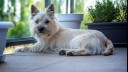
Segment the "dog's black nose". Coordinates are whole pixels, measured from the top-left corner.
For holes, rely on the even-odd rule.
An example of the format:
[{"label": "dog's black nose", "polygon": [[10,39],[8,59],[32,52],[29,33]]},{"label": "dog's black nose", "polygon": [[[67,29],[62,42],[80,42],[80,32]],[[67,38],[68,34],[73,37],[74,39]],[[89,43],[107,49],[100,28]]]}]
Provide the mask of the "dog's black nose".
[{"label": "dog's black nose", "polygon": [[42,32],[44,29],[44,27],[38,27],[39,32]]}]

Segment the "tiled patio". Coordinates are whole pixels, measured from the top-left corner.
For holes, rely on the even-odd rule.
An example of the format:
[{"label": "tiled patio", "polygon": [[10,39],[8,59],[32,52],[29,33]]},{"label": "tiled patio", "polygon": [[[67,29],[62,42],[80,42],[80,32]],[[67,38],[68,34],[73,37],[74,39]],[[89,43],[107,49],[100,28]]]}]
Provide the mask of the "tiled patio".
[{"label": "tiled patio", "polygon": [[18,53],[7,55],[6,54],[6,59],[4,63],[0,63],[0,72],[127,72],[127,48],[115,48],[115,50],[114,55],[108,56],[104,56],[100,55],[92,56],[60,56],[57,54],[51,54],[35,53]]}]

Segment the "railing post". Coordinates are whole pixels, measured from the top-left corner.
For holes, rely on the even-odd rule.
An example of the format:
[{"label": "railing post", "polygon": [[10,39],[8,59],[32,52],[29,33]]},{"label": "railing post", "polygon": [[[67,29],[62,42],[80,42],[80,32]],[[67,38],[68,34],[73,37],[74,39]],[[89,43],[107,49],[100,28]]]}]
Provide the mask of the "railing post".
[{"label": "railing post", "polygon": [[66,14],[68,14],[68,4],[69,0],[66,0]]},{"label": "railing post", "polygon": [[74,11],[74,0],[70,0],[70,13],[73,13]]},{"label": "railing post", "polygon": [[51,0],[45,0],[45,8],[49,6],[51,4]]}]

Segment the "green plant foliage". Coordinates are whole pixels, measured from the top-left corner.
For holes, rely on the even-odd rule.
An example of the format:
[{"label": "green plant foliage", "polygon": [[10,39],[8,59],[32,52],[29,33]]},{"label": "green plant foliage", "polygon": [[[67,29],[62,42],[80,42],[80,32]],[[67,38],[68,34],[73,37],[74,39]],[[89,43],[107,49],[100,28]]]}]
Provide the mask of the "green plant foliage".
[{"label": "green plant foliage", "polygon": [[114,4],[111,0],[103,0],[103,2],[97,1],[95,7],[96,8],[92,7],[92,6],[88,8],[88,10],[90,14],[90,18],[95,22],[110,22],[117,18],[118,14],[119,16],[120,11],[118,7],[119,6],[115,6],[115,2]]},{"label": "green plant foliage", "polygon": [[4,4],[4,0],[0,0],[0,20],[3,21],[4,19],[3,20],[4,15],[3,12]]},{"label": "green plant foliage", "polygon": [[[30,35],[29,32],[29,27],[28,20],[30,12],[30,6],[33,2],[33,0],[19,0],[20,2],[20,7],[21,5],[20,9],[17,10],[20,10],[20,18],[17,17],[16,12],[17,12],[16,8],[16,4],[17,0],[6,0],[8,1],[7,4],[8,5],[4,6],[4,2],[6,2],[4,0],[0,0],[0,13],[1,11],[0,16],[0,21],[9,21],[14,23],[15,25],[15,27],[14,28],[10,28],[8,32],[8,38],[17,38],[26,37]],[[4,13],[4,9],[6,6],[7,9],[6,13],[5,11]]]},{"label": "green plant foliage", "polygon": [[83,22],[82,20],[80,28],[82,29],[86,29],[88,27],[84,24],[86,23],[89,23],[93,21],[89,18],[89,14],[87,12],[86,14],[87,10],[85,13],[84,8],[85,10],[84,6],[84,2],[87,0],[78,0],[80,1],[74,0],[75,4],[74,2],[75,6],[74,4],[74,13],[77,14],[83,14],[84,15],[83,18]]},{"label": "green plant foliage", "polygon": [[118,0],[117,3],[116,3],[120,11],[120,12],[118,16],[115,20],[116,21],[127,21],[127,0]]},{"label": "green plant foliage", "polygon": [[55,13],[61,13],[61,5],[62,1],[60,0],[51,0],[51,4],[54,4],[55,8]]},{"label": "green plant foliage", "polygon": [[77,1],[79,0],[74,0],[75,2],[74,13],[84,13],[84,0],[81,0]]},{"label": "green plant foliage", "polygon": [[87,29],[87,27],[86,23],[92,23],[92,20],[88,17],[90,17],[89,12],[88,14],[84,14],[83,21],[82,20],[80,28],[83,29]]},{"label": "green plant foliage", "polygon": [[45,12],[45,5],[44,1],[46,0],[39,0],[41,1],[37,1],[35,5],[40,11]]},{"label": "green plant foliage", "polygon": [[[32,2],[31,0],[25,0],[27,1],[21,0],[20,1],[21,4],[20,13],[21,11],[20,15],[20,19],[17,21],[14,20],[15,14],[16,10],[15,12],[15,6],[16,8],[15,3],[12,3],[16,1],[17,0],[11,0],[12,2],[10,3],[15,4],[10,7],[13,7],[14,5],[14,11],[12,13],[13,13],[12,18],[13,19],[8,21],[12,21],[15,25],[15,27],[11,29],[9,29],[8,36],[8,38],[17,38],[26,37],[30,35],[29,32],[29,28],[28,19],[30,10],[30,6]],[[10,13],[12,12],[8,12]]]}]

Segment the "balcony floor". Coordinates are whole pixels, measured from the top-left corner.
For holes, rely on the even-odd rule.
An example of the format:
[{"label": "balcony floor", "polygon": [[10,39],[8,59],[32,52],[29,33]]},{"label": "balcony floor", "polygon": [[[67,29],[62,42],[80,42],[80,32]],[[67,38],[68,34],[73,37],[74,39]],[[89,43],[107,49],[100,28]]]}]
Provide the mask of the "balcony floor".
[{"label": "balcony floor", "polygon": [[18,53],[6,55],[6,59],[4,63],[0,63],[0,72],[127,72],[127,48],[115,48],[115,50],[114,55],[108,56],[97,55],[93,56],[64,56],[60,56],[57,54],[51,54],[35,53]]}]

